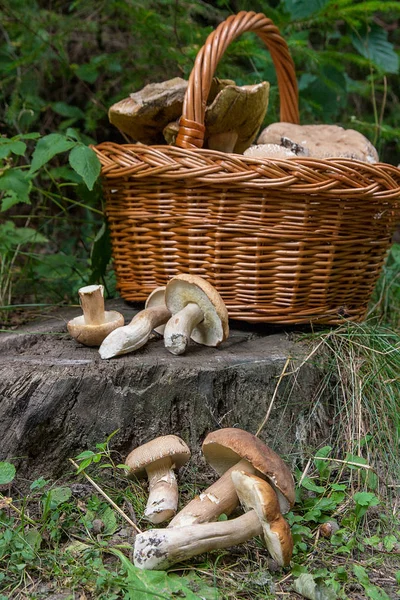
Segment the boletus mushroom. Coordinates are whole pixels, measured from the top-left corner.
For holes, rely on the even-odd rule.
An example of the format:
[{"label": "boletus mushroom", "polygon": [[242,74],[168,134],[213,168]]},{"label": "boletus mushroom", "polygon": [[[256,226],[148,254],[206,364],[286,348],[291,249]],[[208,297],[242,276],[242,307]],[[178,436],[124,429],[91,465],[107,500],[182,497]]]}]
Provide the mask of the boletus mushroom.
[{"label": "boletus mushroom", "polygon": [[375,164],[379,159],[376,149],[364,135],[357,131],[349,129],[347,130],[339,126],[323,124],[315,125],[300,125],[283,122],[278,122],[270,125],[262,131],[257,140],[257,144],[277,144],[293,151],[298,155],[303,154],[318,158],[349,158]]},{"label": "boletus mushroom", "polygon": [[231,475],[234,470],[246,471],[268,480],[276,492],[282,514],[288,512],[293,505],[295,500],[294,480],[288,467],[278,455],[258,438],[249,432],[236,428],[223,428],[207,435],[201,447],[206,460],[219,474],[220,478],[203,492],[188,503],[170,522],[169,527],[178,527],[216,520],[222,513],[229,515],[240,503],[232,481]]},{"label": "boletus mushroom", "polygon": [[155,289],[146,300],[145,309],[136,314],[129,324],[114,331],[105,338],[99,349],[101,358],[107,359],[134,351],[142,347],[148,340],[153,329],[162,335],[165,324],[171,316],[171,312],[167,308],[165,304],[165,287],[160,287]]},{"label": "boletus mushroom", "polygon": [[136,536],[134,547],[134,563],[136,567],[143,569],[165,569],[175,563],[185,561],[196,555],[216,549],[225,548],[243,543],[256,536],[261,535],[271,555],[280,566],[287,566],[291,560],[293,548],[293,541],[288,523],[282,516],[275,491],[269,483],[255,475],[240,471],[233,471],[231,474],[233,485],[246,513],[234,519],[215,523],[204,523],[163,530],[154,529],[146,531]]},{"label": "boletus mushroom", "polygon": [[197,275],[181,274],[172,278],[167,284],[165,294],[165,302],[167,307],[171,312],[172,316],[167,323],[164,332],[164,339],[165,347],[172,353],[177,355],[184,354],[191,339],[200,344],[216,347],[228,337],[229,333],[228,313],[225,305],[219,293],[209,282]]},{"label": "boletus mushroom", "polygon": [[181,117],[184,97],[187,87],[187,81],[177,77],[170,80],[146,85],[143,89],[118,102],[110,107],[108,115],[110,122],[123,132],[129,135],[136,141],[146,144],[154,144],[165,143],[162,131],[168,123]]},{"label": "boletus mushroom", "polygon": [[147,475],[149,483],[149,495],[144,515],[151,522],[156,524],[161,523],[169,519],[176,513],[178,502],[178,488],[174,469],[178,469],[190,459],[190,450],[184,441],[176,435],[166,435],[154,439],[140,446],[132,451],[125,460],[125,464],[129,467],[128,476],[140,478]]},{"label": "boletus mushroom", "polygon": [[84,345],[91,346],[99,346],[108,335],[117,328],[121,328],[124,324],[124,319],[123,315],[116,311],[105,311],[104,300],[104,287],[101,285],[89,285],[79,289],[78,292],[83,315],[74,318],[67,323],[67,328],[70,334],[75,340]]},{"label": "boletus mushroom", "polygon": [[264,118],[267,111],[269,94],[269,82],[263,82],[258,84],[241,86],[233,85],[225,86],[217,95],[211,104],[207,107],[205,115],[206,137],[207,145],[209,149],[241,154],[249,147],[256,137],[262,124]]}]

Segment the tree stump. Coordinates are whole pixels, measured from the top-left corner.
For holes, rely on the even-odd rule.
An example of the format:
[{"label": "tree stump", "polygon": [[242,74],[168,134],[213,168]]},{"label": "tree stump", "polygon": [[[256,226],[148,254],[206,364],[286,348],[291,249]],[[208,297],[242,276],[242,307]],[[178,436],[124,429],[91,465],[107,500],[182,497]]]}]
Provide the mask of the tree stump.
[{"label": "tree stump", "polygon": [[[295,341],[286,333],[271,333],[271,328],[233,323],[229,339],[216,350],[192,343],[184,356],[174,356],[165,350],[162,338],[156,335],[137,352],[105,361],[100,358],[97,348],[83,347],[70,338],[66,330],[66,322],[81,312],[77,308],[60,310],[45,319],[0,337],[0,460],[12,460],[21,474],[29,476],[57,476],[70,466],[67,459],[86,449],[95,450],[95,444],[103,441],[114,431],[111,447],[121,453],[121,461],[135,447],[159,435],[173,433],[181,436],[193,450],[194,461],[199,460],[201,443],[207,433],[218,428],[236,426],[255,433],[270,409],[270,415],[259,437],[290,461],[304,453],[305,444],[322,442],[327,433],[328,423],[327,399],[316,396],[323,374],[312,362],[302,363],[310,348]],[[136,311],[121,300],[107,303],[107,309],[120,310],[128,323]],[[281,373],[289,356],[291,362],[277,390],[272,407],[271,402]]]}]

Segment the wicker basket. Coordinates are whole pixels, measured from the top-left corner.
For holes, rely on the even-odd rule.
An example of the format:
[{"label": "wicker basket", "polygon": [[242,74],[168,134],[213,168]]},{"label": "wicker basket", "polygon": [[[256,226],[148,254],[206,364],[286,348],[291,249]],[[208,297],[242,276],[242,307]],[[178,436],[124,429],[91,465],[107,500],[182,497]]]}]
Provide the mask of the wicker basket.
[{"label": "wicker basket", "polygon": [[182,272],[197,274],[206,278],[218,289],[226,304],[231,318],[247,321],[288,324],[314,321],[333,324],[341,322],[344,317],[354,321],[362,320],[386,255],[400,211],[400,170],[388,164],[369,164],[349,159],[255,159],[203,149],[205,105],[215,69],[229,43],[243,32],[253,31],[264,41],[270,52],[276,69],[280,96],[280,121],[298,123],[298,97],[294,66],[285,42],[272,22],[262,14],[242,12],[222,22],[209,37],[198,55],[189,81],[176,146],[148,146],[129,144],[102,143],[95,148],[102,164],[102,179],[106,200],[106,213],[110,225],[117,284],[123,298],[129,301],[143,301],[156,286],[164,285],[173,275]]}]

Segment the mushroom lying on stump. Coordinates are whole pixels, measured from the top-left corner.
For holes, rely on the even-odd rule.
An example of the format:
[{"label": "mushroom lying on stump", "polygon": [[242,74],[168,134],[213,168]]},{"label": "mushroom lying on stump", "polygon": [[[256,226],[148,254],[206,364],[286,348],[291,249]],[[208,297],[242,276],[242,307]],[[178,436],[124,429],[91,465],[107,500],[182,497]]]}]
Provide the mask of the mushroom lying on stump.
[{"label": "mushroom lying on stump", "polygon": [[176,513],[178,502],[178,488],[174,469],[178,469],[190,459],[190,450],[184,441],[176,435],[166,435],[154,439],[133,450],[126,459],[125,464],[129,466],[128,477],[136,476],[138,478],[147,476],[149,481],[149,495],[144,515],[150,521],[156,524],[161,523],[169,519]]},{"label": "mushroom lying on stump", "polygon": [[155,289],[146,300],[145,309],[136,314],[129,324],[114,331],[105,338],[99,349],[101,358],[107,359],[134,351],[142,347],[148,340],[153,329],[162,335],[165,324],[171,316],[171,312],[167,308],[165,304],[165,287],[160,287]]},{"label": "mushroom lying on stump", "polygon": [[228,314],[225,304],[216,289],[208,282],[198,275],[181,274],[172,278],[166,286],[165,297],[166,306],[171,311],[172,316],[166,325],[164,332],[164,339],[165,347],[172,353],[177,355],[182,354],[186,351],[190,338],[202,345],[216,347],[228,337],[229,333]]},{"label": "mushroom lying on stump", "polygon": [[186,526],[178,528],[160,530],[156,529],[149,530],[138,535],[135,540],[134,551],[134,563],[136,567],[143,569],[165,569],[177,562],[185,561],[194,556],[216,549],[226,548],[243,543],[256,536],[261,535],[271,555],[280,566],[287,566],[291,560],[293,548],[293,542],[289,526],[280,511],[277,496],[271,485],[257,476],[241,471],[233,471],[231,474],[233,485],[242,504],[247,512],[243,515],[231,520],[214,523],[204,523]]},{"label": "mushroom lying on stump", "polygon": [[216,520],[222,513],[229,515],[240,503],[232,481],[231,474],[233,470],[239,470],[254,473],[259,477],[267,479],[276,492],[282,514],[288,512],[293,505],[295,500],[294,480],[288,467],[278,455],[258,438],[249,432],[235,428],[224,428],[211,433],[205,438],[202,448],[206,460],[219,474],[220,478],[202,493],[190,502],[173,518],[168,527],[178,527]]},{"label": "mushroom lying on stump", "polygon": [[123,315],[116,311],[105,311],[104,300],[104,287],[101,285],[89,285],[79,289],[78,292],[83,315],[77,317],[71,320],[67,324],[67,328],[70,334],[75,340],[84,345],[91,346],[99,346],[108,335],[117,328],[121,328],[124,324],[124,319]]}]

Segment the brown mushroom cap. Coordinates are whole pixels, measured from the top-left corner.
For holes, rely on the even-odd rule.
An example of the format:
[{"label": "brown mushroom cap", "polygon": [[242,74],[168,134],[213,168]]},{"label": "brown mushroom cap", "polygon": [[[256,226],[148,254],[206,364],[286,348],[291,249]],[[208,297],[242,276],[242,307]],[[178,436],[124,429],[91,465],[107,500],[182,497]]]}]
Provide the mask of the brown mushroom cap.
[{"label": "brown mushroom cap", "polygon": [[295,494],[293,477],[288,467],[278,455],[258,438],[249,432],[235,428],[224,428],[208,434],[203,443],[202,450],[207,461],[220,476],[242,459],[248,460],[260,474],[265,476],[276,491],[278,497],[281,513],[287,513],[295,503]]},{"label": "brown mushroom cap", "polygon": [[[206,137],[209,148],[242,154],[250,145],[256,137],[267,111],[270,86],[268,82],[262,82],[258,84],[241,86],[233,85],[227,85],[222,88],[208,107],[205,114]],[[236,136],[231,141],[231,148],[219,147],[212,142],[214,137],[228,134],[235,132]]]},{"label": "brown mushroom cap", "polygon": [[204,314],[204,319],[192,330],[191,337],[195,342],[209,346],[216,346],[227,338],[229,334],[229,319],[226,307],[220,295],[217,291],[209,282],[197,275],[181,274],[172,278],[167,284],[165,294],[165,301],[168,308],[173,315],[177,313],[191,303],[197,304]]},{"label": "brown mushroom cap", "polygon": [[267,547],[272,557],[282,566],[288,565],[291,559],[293,550],[293,541],[289,525],[281,514],[277,495],[272,486],[264,480],[252,474],[239,471],[233,471],[231,475],[235,488],[237,494],[241,503],[246,511],[255,510],[262,526],[264,539]]},{"label": "brown mushroom cap", "polygon": [[187,85],[187,81],[178,77],[159,83],[148,84],[141,90],[118,102],[110,107],[108,115],[110,122],[123,132],[131,136],[134,140],[147,144],[163,143],[162,129],[170,122],[180,117]]},{"label": "brown mushroom cap", "polygon": [[146,476],[146,466],[155,464],[155,463],[164,461],[168,457],[170,458],[173,466],[178,469],[186,463],[190,457],[190,450],[184,441],[176,435],[166,435],[154,439],[138,447],[131,452],[125,460],[125,464],[129,466],[128,476],[135,476],[139,478]]},{"label": "brown mushroom cap", "polygon": [[355,159],[370,163],[376,163],[379,159],[377,151],[368,139],[360,132],[350,129],[345,129],[336,125],[319,124],[311,125],[300,125],[283,122],[278,122],[270,125],[262,131],[257,140],[257,144],[277,144],[293,150],[297,154],[304,154],[304,151],[309,151],[309,156],[321,158],[340,157]]}]

